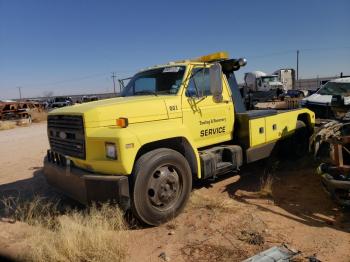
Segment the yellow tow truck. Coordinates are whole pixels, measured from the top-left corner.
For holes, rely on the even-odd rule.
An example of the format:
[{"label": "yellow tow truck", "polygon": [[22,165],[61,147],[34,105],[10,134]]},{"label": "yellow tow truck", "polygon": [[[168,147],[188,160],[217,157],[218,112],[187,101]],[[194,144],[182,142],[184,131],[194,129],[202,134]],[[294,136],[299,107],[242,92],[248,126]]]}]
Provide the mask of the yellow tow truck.
[{"label": "yellow tow truck", "polygon": [[135,216],[144,223],[151,225],[158,225],[178,215],[185,206],[191,192],[193,180],[200,180],[217,177],[222,174],[239,170],[241,165],[269,157],[280,141],[288,141],[289,151],[302,151],[307,149],[308,138],[313,131],[315,120],[314,113],[307,109],[298,109],[285,111],[269,110],[245,110],[234,73],[247,63],[245,59],[231,59],[226,52],[219,52],[198,58],[173,62],[148,68],[137,73],[129,81],[123,90],[120,97],[57,109],[49,113],[47,130],[50,146],[44,161],[44,173],[49,184],[82,203],[86,204],[97,201],[115,200],[124,209],[130,208]]}]

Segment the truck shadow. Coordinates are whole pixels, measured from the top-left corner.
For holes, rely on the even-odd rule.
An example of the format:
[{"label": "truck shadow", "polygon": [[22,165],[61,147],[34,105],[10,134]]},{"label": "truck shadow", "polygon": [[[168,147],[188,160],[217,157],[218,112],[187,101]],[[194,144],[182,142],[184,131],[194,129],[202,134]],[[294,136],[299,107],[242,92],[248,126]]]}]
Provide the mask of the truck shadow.
[{"label": "truck shadow", "polygon": [[[282,160],[281,162],[277,163],[273,161],[262,161],[246,166],[238,173],[239,179],[234,182],[230,182],[225,185],[224,190],[230,197],[244,204],[254,206],[260,210],[288,218],[312,227],[329,227],[346,232],[350,232],[350,213],[349,209],[343,209],[335,204],[325,192],[321,186],[319,177],[315,174],[316,164],[312,157],[305,157],[297,161]],[[11,215],[6,210],[3,199],[13,199],[19,201],[30,201],[37,197],[43,198],[53,203],[58,203],[57,207],[62,214],[67,210],[75,209],[84,211],[85,207],[77,202],[55,191],[47,184],[42,171],[41,167],[34,167],[33,177],[6,184],[0,185],[0,219],[7,218]],[[269,174],[273,177],[273,182],[271,186],[271,197],[265,197],[260,195],[261,185],[261,179]],[[220,176],[215,182],[209,181],[194,184],[194,190],[204,187],[212,187],[219,182],[232,177],[232,173],[224,176]],[[267,204],[266,198],[270,204]],[[131,224],[135,224],[134,220]]]},{"label": "truck shadow", "polygon": [[[16,210],[21,214],[21,207],[26,204],[37,201],[39,199],[43,205],[48,204],[49,207],[53,209],[52,212],[56,215],[63,215],[73,210],[82,211],[88,210],[87,206],[83,205],[76,201],[55,190],[48,185],[44,176],[42,167],[32,167],[31,170],[35,170],[32,177],[6,184],[0,185],[0,221],[6,221],[11,223],[16,220],[15,216]],[[135,229],[141,227],[141,225],[133,216],[129,210],[125,212],[125,221],[129,229]],[[98,206],[101,203],[97,203]],[[21,206],[18,209],[17,206]]]},{"label": "truck shadow", "polygon": [[[263,211],[268,212],[291,219],[303,224],[314,227],[329,227],[346,232],[350,232],[350,211],[335,204],[327,193],[322,188],[320,179],[315,173],[317,164],[310,155],[296,161],[285,159],[278,163],[270,162],[272,161],[259,162],[248,166],[241,170],[239,180],[225,186],[225,190],[231,198],[248,205],[252,205]],[[261,194],[262,180],[268,176],[272,177],[272,183],[270,187],[270,192],[268,197]],[[270,204],[266,204],[267,201],[262,200],[267,199]],[[276,206],[283,209],[281,212]]]},{"label": "truck shadow", "polygon": [[57,205],[58,211],[64,214],[65,210],[78,209],[83,209],[84,207],[75,201],[70,199],[59,193],[53,190],[49,186],[46,182],[43,172],[42,167],[33,167],[30,169],[34,170],[32,177],[25,179],[16,181],[11,183],[5,184],[0,185],[0,219],[7,218],[11,216],[8,209],[9,209],[7,205],[11,204],[14,205],[27,202],[30,202],[37,198],[42,198],[44,201],[52,203],[53,205]]}]

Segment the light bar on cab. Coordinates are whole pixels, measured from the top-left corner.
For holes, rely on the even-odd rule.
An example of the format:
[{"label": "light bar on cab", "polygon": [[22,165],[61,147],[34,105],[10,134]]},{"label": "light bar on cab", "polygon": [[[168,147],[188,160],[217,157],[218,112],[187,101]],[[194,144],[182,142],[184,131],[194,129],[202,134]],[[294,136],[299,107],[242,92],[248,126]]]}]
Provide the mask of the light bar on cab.
[{"label": "light bar on cab", "polygon": [[223,52],[218,52],[210,54],[193,59],[191,59],[192,61],[201,62],[212,62],[221,60],[230,58],[228,52],[222,51]]}]

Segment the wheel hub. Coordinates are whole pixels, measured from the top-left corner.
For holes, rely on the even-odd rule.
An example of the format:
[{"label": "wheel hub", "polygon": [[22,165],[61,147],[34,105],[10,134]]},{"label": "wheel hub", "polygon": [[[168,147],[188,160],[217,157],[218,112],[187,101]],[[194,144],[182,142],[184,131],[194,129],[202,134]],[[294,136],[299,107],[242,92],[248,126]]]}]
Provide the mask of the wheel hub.
[{"label": "wheel hub", "polygon": [[165,208],[173,204],[176,200],[179,194],[179,176],[174,168],[170,166],[164,166],[157,169],[156,170],[151,177],[148,189],[148,195],[150,200],[153,205],[159,208]]}]

